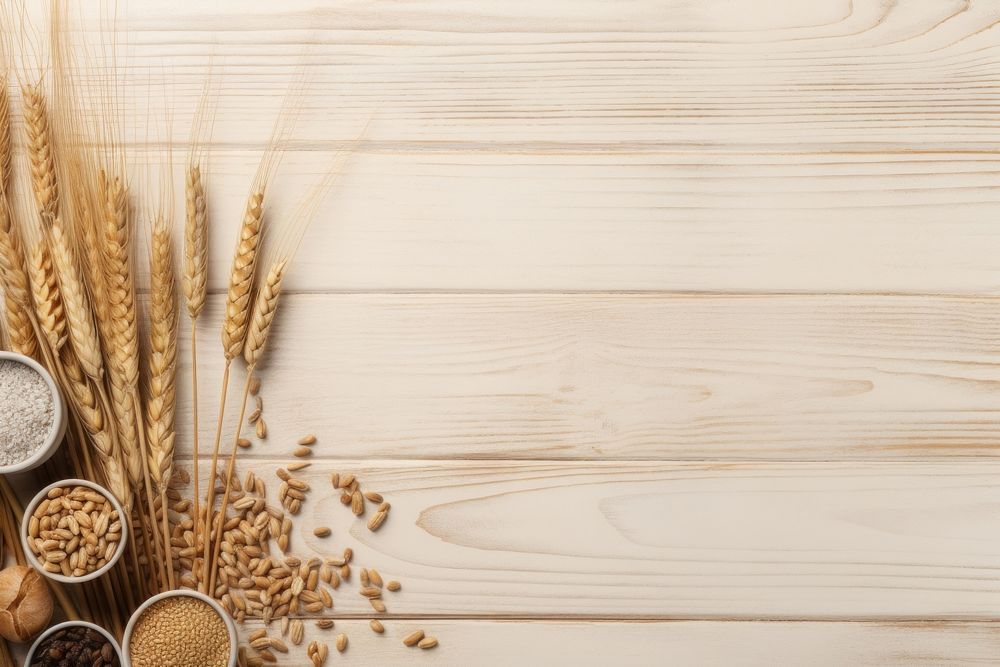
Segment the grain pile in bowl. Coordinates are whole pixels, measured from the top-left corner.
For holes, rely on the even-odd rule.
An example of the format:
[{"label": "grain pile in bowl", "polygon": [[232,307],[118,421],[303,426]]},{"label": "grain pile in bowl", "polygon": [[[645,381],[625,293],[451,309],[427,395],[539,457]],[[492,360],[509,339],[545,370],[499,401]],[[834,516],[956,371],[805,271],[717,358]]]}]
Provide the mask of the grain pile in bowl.
[{"label": "grain pile in bowl", "polygon": [[68,577],[79,577],[94,573],[106,566],[114,556],[122,540],[122,525],[118,512],[105,496],[93,489],[85,486],[67,486],[52,488],[32,513],[28,526],[27,544],[45,571]]},{"label": "grain pile in bowl", "polygon": [[66,666],[103,667],[121,667],[115,648],[107,638],[99,632],[91,628],[83,626],[75,626],[58,631],[43,641],[35,651],[31,658],[30,667],[62,667]]},{"label": "grain pile in bowl", "polygon": [[[204,601],[190,596],[176,596],[162,599],[143,611],[136,623],[128,647],[129,657],[133,667],[162,667],[166,664],[176,667],[228,667],[231,650],[230,638],[227,625],[217,611]],[[169,656],[169,663],[164,662],[165,656]]]},{"label": "grain pile in bowl", "polygon": [[45,445],[53,429],[55,418],[54,400],[49,386],[43,377],[31,367],[21,362],[5,359],[0,361],[0,406],[4,406],[0,413],[0,466],[12,466],[27,460]]}]

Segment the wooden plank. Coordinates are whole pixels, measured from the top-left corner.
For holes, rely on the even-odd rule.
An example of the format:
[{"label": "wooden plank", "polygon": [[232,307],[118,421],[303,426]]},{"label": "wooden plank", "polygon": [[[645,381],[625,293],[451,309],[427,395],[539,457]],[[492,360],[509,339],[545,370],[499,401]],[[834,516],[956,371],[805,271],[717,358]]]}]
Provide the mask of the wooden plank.
[{"label": "wooden plank", "polygon": [[[415,664],[496,667],[519,663],[604,667],[611,658],[617,665],[648,665],[660,656],[668,656],[674,665],[770,667],[776,664],[808,667],[887,666],[993,665],[1000,643],[997,623],[973,622],[937,622],[869,623],[859,622],[573,621],[433,619],[387,621],[385,635],[374,635],[365,620],[337,620],[334,630],[320,631],[307,624],[307,637],[332,644],[340,631],[349,636],[349,647],[345,655],[352,664],[386,666]],[[400,641],[405,634],[422,627],[441,642],[433,652],[406,648]],[[308,666],[303,648],[290,646],[292,652],[281,659],[282,666]],[[246,624],[244,635],[262,626]]]},{"label": "wooden plank", "polygon": [[[667,660],[673,665],[769,667],[776,665],[799,665],[803,667],[888,666],[993,665],[1000,645],[1000,628],[994,623],[966,623],[700,622],[683,621],[659,622],[526,621],[429,619],[387,622],[385,636],[374,635],[364,621],[337,621],[336,629],[320,633],[313,628],[308,635],[331,643],[338,632],[349,634],[349,648],[345,655],[353,664],[386,666],[414,664],[497,667],[519,664],[573,665],[603,667],[611,661],[618,665],[651,665]],[[403,647],[401,637],[419,627],[439,638],[439,647],[429,653]],[[305,666],[303,650],[297,648],[280,664]]]},{"label": "wooden plank", "polygon": [[248,183],[290,80],[301,65],[312,79],[283,184],[272,189],[276,219],[291,209],[279,201],[330,164],[329,151],[353,139],[374,113],[365,144],[307,239],[288,287],[305,290],[666,290],[670,291],[996,293],[997,143],[992,112],[1000,95],[994,83],[997,9],[985,3],[935,2],[778,3],[767,11],[751,0],[702,2],[633,0],[626,8],[601,2],[539,3],[492,0],[471,7],[453,0],[360,3],[296,0],[278,5],[264,0],[170,3],[132,2],[120,25],[129,31],[124,108],[140,141],[163,138],[165,131],[146,129],[150,91],[169,90],[175,143],[181,154],[211,55],[227,71],[212,152],[213,287],[221,287]]},{"label": "wooden plank", "polygon": [[[1000,502],[1000,463],[803,463],[505,462],[334,461],[319,459],[300,475],[313,487],[293,530],[291,551],[300,556],[339,554],[346,545],[354,548],[353,568],[372,567],[403,584],[403,591],[385,597],[390,614],[444,616],[579,617],[657,619],[801,619],[832,620],[939,619],[996,620],[1000,602],[1000,537],[986,529]],[[333,471],[356,473],[364,489],[380,491],[393,507],[382,530],[372,533],[341,504],[328,479]],[[245,461],[277,493],[276,466],[288,464],[292,445],[272,443],[266,448],[280,459]],[[335,593],[336,614],[370,615],[372,609],[356,592],[356,575]],[[317,446],[317,457],[337,449],[337,442],[324,438]],[[332,537],[316,538],[312,532],[315,526],[331,527]]]},{"label": "wooden plank", "polygon": [[[761,154],[755,151],[620,152],[539,154],[535,150],[506,156],[491,149],[413,150],[371,146],[346,164],[343,176],[307,234],[287,283],[291,290],[650,290],[729,292],[843,292],[996,293],[995,242],[999,162],[994,156],[883,154],[867,155]],[[212,289],[225,288],[239,221],[259,153],[214,152],[209,187],[212,212]],[[330,154],[320,151],[289,154],[271,198],[270,222],[281,230],[307,188],[316,183],[332,161]]]},{"label": "wooden plank", "polygon": [[[323,434],[337,445],[326,448],[327,455],[351,458],[774,459],[878,459],[992,457],[998,449],[996,383],[1000,314],[993,299],[871,296],[674,297],[659,295],[360,294],[283,296],[264,368],[265,419],[276,442],[288,442],[309,431]],[[213,438],[222,361],[218,330],[222,298],[212,297],[199,331],[202,443]],[[190,424],[189,358],[184,335],[179,424]],[[234,376],[227,424],[232,425],[243,378],[239,370]],[[190,452],[190,434],[182,429],[179,448]]]},{"label": "wooden plank", "polygon": [[1000,14],[990,5],[920,0],[890,5],[874,0],[774,4],[768,11],[752,0],[712,0],[695,4],[679,0],[631,0],[626,8],[597,1],[534,4],[526,0],[488,0],[471,7],[455,0],[358,3],[294,0],[277,5],[266,0],[223,0],[212,3],[183,2],[167,7],[153,0],[137,0],[124,10],[121,26],[130,32],[123,68],[129,83],[127,102],[142,110],[160,75],[177,81],[178,137],[201,91],[201,78],[211,55],[232,76],[225,86],[232,102],[222,110],[240,122],[218,124],[219,140],[241,142],[265,140],[292,74],[305,65],[315,94],[300,123],[308,140],[349,137],[360,116],[379,109],[383,139],[486,145],[672,145],[707,148],[729,145],[813,146],[825,144],[841,148],[870,144],[934,148],[962,144],[983,150],[997,139],[981,131],[992,127],[991,107],[998,97],[989,50],[997,41],[989,29]]}]

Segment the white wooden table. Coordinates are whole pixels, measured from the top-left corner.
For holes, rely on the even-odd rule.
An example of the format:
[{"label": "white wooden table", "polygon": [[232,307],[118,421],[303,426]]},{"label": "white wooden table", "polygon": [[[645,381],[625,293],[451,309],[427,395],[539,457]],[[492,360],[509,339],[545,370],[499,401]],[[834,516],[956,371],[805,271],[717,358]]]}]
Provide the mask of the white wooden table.
[{"label": "white wooden table", "polygon": [[[325,170],[331,151],[350,144],[371,115],[371,128],[295,259],[263,382],[270,437],[245,459],[270,478],[304,432],[321,437],[311,475],[318,490],[301,517],[296,549],[352,545],[360,560],[403,582],[381,638],[367,630],[368,609],[352,594],[337,597],[338,626],[351,636],[351,664],[963,665],[992,662],[1000,650],[1000,307],[1000,4],[979,0],[654,1],[246,0],[164,2],[131,0],[125,10],[134,76],[151,77],[168,65],[176,136],[183,142],[212,55],[226,75],[212,149],[213,297],[202,332],[203,423],[213,408],[222,365],[216,324],[239,211],[285,88],[302,63],[312,78],[309,98],[276,189],[276,211]],[[394,503],[390,523],[374,536],[342,510],[325,479],[333,469],[354,472]],[[442,641],[434,652],[405,649],[398,638],[422,626]],[[311,537],[312,524],[335,528],[328,541]]]}]

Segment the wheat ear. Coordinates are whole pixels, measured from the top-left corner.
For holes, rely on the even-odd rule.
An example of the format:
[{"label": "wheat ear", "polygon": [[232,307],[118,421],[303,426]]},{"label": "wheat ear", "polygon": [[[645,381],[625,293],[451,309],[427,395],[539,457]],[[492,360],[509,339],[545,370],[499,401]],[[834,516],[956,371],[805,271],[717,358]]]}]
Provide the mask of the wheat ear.
[{"label": "wheat ear", "polygon": [[139,488],[143,481],[143,464],[137,432],[137,414],[133,400],[138,384],[138,345],[134,290],[129,253],[130,234],[126,188],[119,178],[102,177],[101,184],[104,206],[102,244],[105,295],[108,303],[107,315],[113,336],[108,352],[108,367],[113,411],[116,418],[119,441],[129,478],[135,488]]},{"label": "wheat ear", "polygon": [[153,229],[152,238],[150,277],[151,302],[149,315],[150,321],[149,373],[147,397],[147,435],[150,451],[150,473],[158,489],[165,489],[172,473],[175,432],[174,421],[176,389],[175,381],[177,366],[177,319],[174,273],[172,261],[172,247],[169,228],[160,220]]},{"label": "wheat ear", "polygon": [[230,360],[241,354],[249,320],[255,268],[262,228],[263,192],[255,192],[248,200],[232,265],[222,333],[223,348],[226,359]]},{"label": "wheat ear", "polygon": [[30,164],[32,188],[38,211],[44,223],[51,223],[58,214],[59,197],[50,124],[44,96],[40,84],[26,84],[21,87],[24,111],[24,121],[27,139],[27,151]]},{"label": "wheat ear", "polygon": [[0,196],[0,284],[3,288],[8,337],[14,350],[24,355],[34,357],[38,356],[38,346],[32,322],[30,296],[30,288],[18,231],[13,227],[5,194]]},{"label": "wheat ear", "polygon": [[32,249],[29,265],[30,280],[37,319],[41,330],[54,354],[58,353],[67,339],[67,329],[63,305],[49,248],[44,239],[36,243]]},{"label": "wheat ear", "polygon": [[248,330],[244,347],[244,358],[248,366],[255,367],[259,361],[265,349],[269,331],[277,308],[282,282],[287,266],[287,260],[283,259],[273,264],[265,280],[258,293],[250,325]]},{"label": "wheat ear", "polygon": [[8,194],[10,186],[12,156],[9,101],[6,75],[0,78],[0,286],[3,290],[8,338],[12,348],[19,353],[34,357],[38,354],[37,343],[32,324],[28,282],[19,236],[12,223]]},{"label": "wheat ear", "polygon": [[187,169],[185,185],[186,210],[183,287],[191,328],[192,434],[193,456],[193,528],[195,547],[199,546],[200,520],[200,428],[198,388],[197,320],[205,305],[207,289],[208,267],[208,221],[205,191],[200,166],[191,163]]},{"label": "wheat ear", "polygon": [[103,364],[100,344],[89,302],[79,269],[61,220],[56,217],[50,229],[50,245],[66,316],[70,339],[77,357],[84,372],[99,383],[103,380]]},{"label": "wheat ear", "polygon": [[195,320],[202,311],[206,301],[208,266],[208,221],[205,194],[200,167],[196,165],[189,165],[186,176],[186,217],[183,286],[189,317]]}]

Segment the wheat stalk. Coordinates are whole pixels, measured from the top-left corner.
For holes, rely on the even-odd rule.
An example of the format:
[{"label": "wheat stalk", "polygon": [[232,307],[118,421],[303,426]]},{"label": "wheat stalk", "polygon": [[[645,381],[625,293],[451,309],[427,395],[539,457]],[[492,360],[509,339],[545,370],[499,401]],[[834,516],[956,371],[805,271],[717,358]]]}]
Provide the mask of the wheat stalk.
[{"label": "wheat stalk", "polygon": [[[139,357],[135,295],[130,256],[131,232],[126,188],[121,179],[101,174],[99,181],[100,196],[103,206],[101,242],[104,273],[104,286],[108,320],[103,327],[112,333],[107,363],[111,402],[121,454],[129,480],[137,498],[143,498],[138,492],[145,487],[148,507],[145,516],[155,516],[145,457],[145,435],[138,391]],[[160,553],[158,531],[148,526],[143,513],[139,511],[138,532],[146,537],[142,541],[150,566],[164,573],[164,565]],[[150,550],[151,543],[155,546],[158,556],[155,560]],[[167,578],[161,575],[160,580],[164,582]]]},{"label": "wheat stalk", "polygon": [[[249,392],[253,379],[255,370],[265,350],[269,332],[276,313],[283,280],[288,262],[283,259],[273,264],[257,296],[244,347],[244,358],[248,366],[247,377],[244,388],[240,415],[228,464],[222,500],[220,517],[226,517],[234,475],[242,424],[244,419]],[[216,570],[215,564],[218,560],[221,548],[223,521],[220,520],[215,537],[215,546],[212,558],[209,562],[210,577],[208,590],[214,590]]]},{"label": "wheat stalk", "polygon": [[104,203],[102,245],[105,295],[107,302],[107,326],[114,338],[109,342],[108,359],[109,382],[113,410],[116,418],[119,440],[130,481],[137,488],[141,486],[143,479],[143,463],[137,435],[137,414],[133,399],[138,385],[138,366],[139,360],[134,290],[131,274],[127,193],[120,179],[102,176],[101,186]]},{"label": "wheat stalk", "polygon": [[63,305],[51,256],[47,243],[44,239],[37,242],[32,249],[29,265],[30,281],[37,319],[41,330],[54,354],[61,349],[67,338],[67,329]]},{"label": "wheat stalk", "polygon": [[26,84],[22,86],[22,96],[24,111],[24,121],[27,139],[27,150],[30,164],[32,188],[39,214],[44,223],[51,223],[58,214],[59,198],[49,116],[40,83],[36,84]]},{"label": "wheat stalk", "polygon": [[60,293],[63,300],[70,338],[76,355],[84,372],[96,381],[101,382],[104,374],[101,347],[89,302],[69,240],[66,235],[61,219],[55,218],[49,232],[51,251],[58,278]]},{"label": "wheat stalk", "polygon": [[188,165],[185,184],[186,212],[183,286],[187,309],[191,324],[192,400],[193,487],[194,542],[197,549],[200,518],[200,433],[198,387],[197,320],[206,302],[208,267],[208,221],[205,191],[200,166],[192,163]]},{"label": "wheat stalk", "polygon": [[9,103],[5,74],[0,80],[0,285],[3,289],[8,339],[13,350],[28,356],[36,356],[38,352],[31,316],[28,282],[18,231],[13,228],[8,194],[10,186],[12,158]]},{"label": "wheat stalk", "polygon": [[153,228],[150,267],[150,289],[151,293],[149,367],[146,409],[147,420],[148,466],[152,480],[159,488],[162,513],[163,542],[167,560],[167,574],[169,586],[173,588],[173,567],[166,496],[167,486],[172,475],[175,437],[175,423],[177,352],[177,321],[175,285],[170,231],[161,218]]},{"label": "wheat stalk", "polygon": [[[222,330],[222,339],[225,361],[219,410],[211,464],[211,479],[215,480],[220,450],[224,415],[232,360],[241,354],[249,320],[255,270],[263,223],[263,190],[257,190],[248,198],[231,269]],[[204,550],[205,581],[215,574],[209,568],[211,549],[211,531],[215,494],[214,480],[207,489]]]}]

